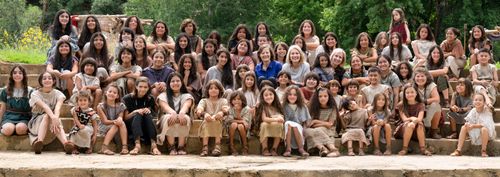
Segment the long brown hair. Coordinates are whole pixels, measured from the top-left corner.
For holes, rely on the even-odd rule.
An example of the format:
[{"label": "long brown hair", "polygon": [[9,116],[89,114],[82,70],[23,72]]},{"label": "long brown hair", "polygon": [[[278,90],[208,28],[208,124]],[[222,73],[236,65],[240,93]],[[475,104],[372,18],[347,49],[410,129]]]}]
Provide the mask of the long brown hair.
[{"label": "long brown hair", "polygon": [[10,72],[9,79],[7,87],[7,96],[13,96],[13,90],[15,86],[15,82],[13,78],[13,74],[15,69],[18,68],[22,72],[23,78],[21,82],[22,83],[24,92],[23,93],[23,97],[27,97],[28,95],[28,80],[26,72],[26,70],[22,65],[16,64],[12,69]]},{"label": "long brown hair", "polygon": [[[281,105],[278,97],[275,91],[272,87],[267,87],[267,86],[263,88],[262,89],[259,96],[259,100],[261,100],[261,101],[257,107],[256,112],[255,118],[255,123],[252,124],[254,128],[253,129],[258,131],[260,129],[260,125],[262,122],[262,113],[265,113],[266,115],[270,115],[270,111],[269,110],[270,108],[274,108],[277,112],[283,115],[284,115],[282,105]],[[274,96],[274,98],[273,102],[269,105],[264,101],[264,93],[267,91],[271,92]]]}]

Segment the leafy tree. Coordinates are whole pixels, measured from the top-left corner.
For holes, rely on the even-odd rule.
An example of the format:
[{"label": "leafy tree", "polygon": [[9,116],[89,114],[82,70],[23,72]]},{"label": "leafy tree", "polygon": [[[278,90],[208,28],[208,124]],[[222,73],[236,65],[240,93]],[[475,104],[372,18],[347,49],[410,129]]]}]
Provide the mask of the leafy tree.
[{"label": "leafy tree", "polygon": [[[90,0],[92,1],[90,13],[95,14],[119,14],[123,13],[123,10],[122,5],[127,1],[125,0]],[[158,9],[156,9],[159,11],[162,11]],[[83,0],[79,0],[81,1]],[[85,0],[87,1],[89,0]]]}]

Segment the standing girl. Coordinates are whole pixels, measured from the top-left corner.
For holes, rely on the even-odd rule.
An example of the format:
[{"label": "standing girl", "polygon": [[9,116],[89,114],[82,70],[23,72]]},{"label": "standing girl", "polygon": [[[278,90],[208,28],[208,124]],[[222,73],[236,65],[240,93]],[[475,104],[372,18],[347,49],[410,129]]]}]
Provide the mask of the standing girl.
[{"label": "standing girl", "polygon": [[486,34],[483,26],[479,25],[477,25],[472,28],[472,34],[469,40],[469,46],[468,46],[470,54],[471,54],[470,58],[471,58],[470,62],[470,66],[474,66],[477,62],[479,50],[485,48],[491,51],[492,47],[491,42],[486,38]]},{"label": "standing girl", "polygon": [[[392,131],[391,126],[388,122],[391,115],[389,97],[383,93],[378,93],[380,94],[376,94],[373,100],[373,107],[368,111],[369,117],[371,121],[372,127],[370,128],[372,132],[374,147],[375,147],[374,151],[374,155],[382,155],[379,144],[379,140],[387,143],[386,148],[384,155],[392,155],[391,148],[392,141],[391,139],[392,135]],[[379,138],[382,137],[382,139]]]},{"label": "standing girl", "polygon": [[303,86],[304,84],[304,77],[306,73],[310,72],[310,65],[306,62],[305,62],[307,58],[305,56],[300,47],[296,45],[293,45],[289,48],[287,56],[286,61],[281,70],[290,73],[291,77],[291,83],[299,86]]},{"label": "standing girl", "polygon": [[285,152],[282,156],[290,157],[292,148],[297,149],[302,157],[306,157],[310,155],[304,150],[304,144],[303,127],[307,121],[311,118],[303,97],[298,87],[296,86],[291,86],[287,88],[284,96],[283,105],[284,112],[286,121],[284,125],[285,129],[285,142],[286,148]]},{"label": "standing girl", "polygon": [[[166,92],[163,92],[158,98],[158,103],[161,110],[164,114],[160,118],[157,124],[161,133],[157,137],[157,144],[162,145],[165,140],[166,135],[168,145],[170,150],[169,155],[186,155],[186,142],[192,122],[190,113],[194,104],[194,99],[188,92],[182,81],[182,76],[178,73],[172,73],[168,76]],[[175,145],[175,138],[178,138],[177,147]]]},{"label": "standing girl", "polygon": [[392,35],[393,32],[397,32],[401,34],[401,43],[408,44],[411,42],[409,28],[408,29],[408,24],[405,17],[404,11],[400,8],[395,8],[394,10],[393,8],[391,22],[389,27],[389,31]]},{"label": "standing girl", "polygon": [[324,88],[319,88],[314,94],[310,102],[309,107],[311,118],[307,121],[306,126],[304,130],[305,139],[307,143],[307,149],[310,150],[314,148],[318,148],[320,157],[336,157],[340,155],[339,151],[335,146],[335,140],[334,138],[335,134],[333,126],[339,126],[336,121],[339,117],[337,106],[334,99],[328,89]]},{"label": "standing girl", "polygon": [[473,107],[473,103],[472,99],[473,89],[472,82],[468,79],[460,78],[455,88],[456,92],[454,92],[451,99],[450,111],[447,113],[450,123],[451,134],[446,138],[451,139],[458,139],[457,128],[461,128],[465,122],[465,118]]},{"label": "standing girl", "polygon": [[235,48],[231,51],[232,69],[235,70],[239,65],[244,64],[248,65],[251,71],[255,71],[255,62],[252,57],[251,44],[250,40],[242,39],[237,44]]},{"label": "standing girl", "polygon": [[72,128],[69,133],[69,140],[75,144],[72,154],[79,154],[79,148],[86,148],[85,154],[91,154],[94,145],[96,141],[98,127],[97,124],[97,120],[99,118],[95,110],[90,107],[90,103],[92,102],[91,93],[85,90],[83,90],[76,93],[76,101],[77,106],[73,107],[70,111],[72,115],[74,124]]},{"label": "standing girl", "polygon": [[207,73],[204,79],[204,84],[202,85],[206,85],[209,81],[213,79],[220,80],[227,92],[227,89],[233,89],[233,76],[232,72],[231,65],[230,53],[225,49],[219,49],[216,54],[217,60],[217,64],[211,67],[207,70]]},{"label": "standing girl", "polygon": [[145,77],[139,77],[135,84],[135,89],[133,93],[128,94],[123,97],[123,101],[127,107],[127,111],[125,114],[125,121],[127,128],[130,142],[134,142],[135,146],[133,150],[129,152],[132,155],[138,155],[141,151],[141,140],[146,144],[151,144],[151,149],[150,154],[155,155],[159,155],[162,153],[157,149],[156,138],[156,128],[153,122],[153,118],[155,113],[156,113],[155,109],[156,107],[154,99],[150,94],[150,88],[148,79]]},{"label": "standing girl", "polygon": [[375,66],[375,63],[378,57],[378,56],[377,52],[375,48],[373,48],[373,43],[368,33],[364,32],[363,32],[358,35],[358,36],[356,40],[356,46],[352,49],[351,50],[351,55],[355,55],[359,57],[363,62],[363,66],[367,67]]},{"label": "standing girl", "polygon": [[352,142],[357,140],[359,143],[359,155],[361,156],[365,155],[363,146],[368,146],[370,143],[366,138],[365,132],[366,128],[370,123],[369,116],[368,118],[367,110],[361,107],[359,107],[355,100],[351,98],[343,100],[342,107],[347,111],[344,115],[344,120],[346,127],[346,132],[342,136],[342,144],[345,144],[347,141],[348,153],[349,156],[353,156],[355,155],[353,151]]},{"label": "standing girl", "polygon": [[211,154],[213,156],[217,156],[221,155],[221,149],[220,145],[222,136],[223,124],[225,118],[228,112],[229,106],[226,99],[222,97],[224,93],[224,89],[222,85],[218,80],[212,80],[207,83],[205,90],[207,98],[202,99],[198,105],[196,112],[197,116],[203,119],[203,121],[200,126],[199,134],[202,139],[203,143],[203,147],[200,156],[208,156],[208,144],[210,136],[215,138],[215,146]]},{"label": "standing girl", "polygon": [[59,40],[61,41],[57,42],[56,50],[53,55],[48,58],[47,62],[46,71],[56,76],[56,80],[54,82],[56,85],[56,87],[63,91],[67,90],[69,92],[68,95],[71,96],[71,92],[74,86],[72,79],[74,75],[78,73],[78,59],[72,55],[72,50],[69,42],[64,40]]},{"label": "standing girl", "polygon": [[33,90],[32,88],[28,86],[28,79],[25,68],[20,65],[14,65],[10,73],[8,84],[5,88],[0,88],[0,115],[1,121],[0,126],[1,134],[6,136],[17,135],[25,135],[28,133],[28,129],[27,125],[32,116],[31,113],[29,102],[30,97]]},{"label": "standing girl", "polygon": [[127,108],[123,102],[122,104],[119,92],[119,87],[113,83],[108,85],[104,99],[97,107],[97,112],[100,118],[99,129],[99,135],[104,136],[104,140],[100,151],[98,152],[107,155],[112,155],[115,153],[113,151],[109,150],[108,146],[110,142],[114,139],[116,133],[119,132],[119,136],[121,140],[122,149],[120,153],[122,156],[129,153],[128,149],[127,138],[127,131],[126,126],[124,122],[124,114]]},{"label": "standing girl", "polygon": [[[265,87],[261,90],[259,99],[262,103],[258,106],[256,114],[255,129],[259,131],[259,140],[262,147],[261,151],[263,156],[278,156],[277,149],[281,140],[285,136],[283,135],[284,123],[284,115],[282,107],[276,94],[273,88],[269,87]],[[273,141],[271,151],[268,148],[268,138],[273,138]]]},{"label": "standing girl", "polygon": [[318,36],[316,36],[316,33],[314,23],[310,20],[304,20],[301,24],[299,28],[299,35],[303,37],[306,45],[305,47],[307,48],[308,56],[307,62],[311,64],[313,63],[316,56],[315,52],[317,47],[320,45],[320,40]]},{"label": "standing girl", "polygon": [[393,66],[397,66],[400,62],[409,62],[412,57],[411,51],[409,49],[406,45],[403,45],[402,38],[401,34],[397,32],[393,32],[395,33],[391,33],[390,38],[391,42],[390,42],[389,46],[385,47],[382,52],[382,55],[386,55],[390,57],[391,57]]},{"label": "standing girl", "polygon": [[492,113],[489,108],[485,104],[485,96],[481,94],[475,94],[473,103],[474,107],[470,112],[465,119],[466,121],[460,132],[457,148],[450,156],[460,156],[462,155],[461,151],[467,135],[471,138],[471,144],[476,145],[481,145],[481,157],[488,157],[487,150],[487,145],[489,140],[493,140],[496,136],[495,125]]},{"label": "standing girl", "polygon": [[460,77],[460,73],[461,71],[464,67],[466,63],[465,51],[461,42],[458,38],[460,34],[459,30],[453,27],[451,27],[446,29],[446,40],[443,41],[440,45],[443,51],[444,56],[446,59],[449,65],[451,71],[450,75],[450,80],[456,80]]},{"label": "standing girl", "polygon": [[248,155],[248,149],[249,151],[247,136],[250,129],[252,120],[252,116],[250,112],[250,108],[247,105],[246,99],[242,91],[235,91],[230,94],[229,99],[230,109],[229,107],[228,115],[226,121],[227,126],[228,124],[228,129],[230,145],[230,150],[232,155],[237,155],[238,153],[235,147],[234,148],[234,143],[235,133],[238,132],[240,141],[242,142],[242,155]]},{"label": "standing girl", "polygon": [[110,80],[115,81],[120,89],[120,93],[123,95],[133,92],[135,87],[135,80],[141,76],[141,71],[142,71],[141,67],[136,65],[136,58],[134,50],[131,48],[122,48],[119,53],[118,65],[113,65],[110,69]]},{"label": "standing girl", "polygon": [[314,63],[312,72],[316,73],[319,77],[320,78],[320,82],[319,85],[323,86],[327,84],[329,81],[334,79],[334,73],[335,75],[333,68],[329,59],[329,55],[326,53],[323,52],[318,54]]},{"label": "standing girl", "polygon": [[482,94],[485,98],[485,102],[486,106],[492,108],[496,101],[497,89],[498,81],[499,81],[498,77],[497,70],[494,64],[489,63],[491,59],[491,54],[488,49],[481,49],[478,53],[478,60],[479,64],[474,65],[471,69],[472,81],[474,85],[474,89],[475,93]]},{"label": "standing girl", "polygon": [[[100,102],[102,95],[102,90],[101,90],[99,78],[96,76],[97,72],[97,65],[96,61],[92,58],[85,58],[82,62],[80,66],[80,73],[76,74],[74,78],[74,83],[76,87],[74,87],[73,91],[73,95],[78,93],[80,91],[84,90],[93,93],[91,97],[95,99],[93,103],[89,104],[94,108],[96,108],[98,103]],[[72,100],[76,103],[77,100]]]},{"label": "standing girl", "polygon": [[196,52],[196,54],[202,53],[201,52],[203,40],[196,32],[197,32],[197,26],[194,20],[187,18],[189,19],[184,19],[181,24],[180,29],[181,32],[187,34],[187,36],[189,39],[189,45],[191,50],[190,51]]},{"label": "standing girl", "polygon": [[58,90],[54,89],[56,83],[56,79],[55,75],[48,72],[44,72],[37,78],[41,88],[33,92],[29,100],[29,104],[32,109],[32,117],[28,124],[30,142],[36,154],[40,154],[44,146],[52,142],[57,137],[64,146],[65,154],[70,154],[74,147],[73,143],[67,140],[60,117],[60,112],[63,102],[66,98],[63,93]]},{"label": "standing girl", "polygon": [[423,104],[416,87],[410,86],[405,86],[403,90],[403,95],[402,104],[399,104],[396,111],[399,111],[400,120],[394,132],[394,136],[399,139],[403,139],[403,145],[402,150],[397,154],[402,155],[406,155],[408,152],[408,146],[411,139],[418,139],[418,143],[420,148],[420,154],[429,156],[432,154],[425,147],[425,132],[424,123],[425,105]]}]

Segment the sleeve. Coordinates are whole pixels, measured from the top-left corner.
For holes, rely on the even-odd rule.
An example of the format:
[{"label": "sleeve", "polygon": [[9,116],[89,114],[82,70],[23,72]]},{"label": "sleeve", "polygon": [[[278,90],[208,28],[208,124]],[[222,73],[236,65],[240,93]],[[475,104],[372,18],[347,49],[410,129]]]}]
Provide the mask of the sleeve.
[{"label": "sleeve", "polygon": [[466,123],[474,123],[474,122],[473,118],[476,117],[476,108],[473,108],[467,115],[464,119],[465,119]]},{"label": "sleeve", "polygon": [[[193,100],[194,102],[194,97],[190,94],[183,94],[181,98],[181,105],[182,105],[188,100]],[[194,106],[194,103],[193,104]]]},{"label": "sleeve", "polygon": [[66,98],[66,97],[62,92],[58,90],[53,90],[57,93],[56,94],[57,99],[61,99],[65,100]]},{"label": "sleeve", "polygon": [[405,46],[403,46],[404,50],[404,57],[407,59],[409,59],[413,57],[411,52],[409,48]]},{"label": "sleeve", "polygon": [[391,77],[390,79],[390,83],[392,87],[400,87],[402,84],[397,75],[393,72],[392,73],[390,77]]},{"label": "sleeve", "polygon": [[243,109],[241,113],[241,115],[243,119],[244,120],[250,125],[252,121],[251,122],[252,118],[251,115],[249,111],[249,109],[250,108],[247,107],[243,108]]},{"label": "sleeve", "polygon": [[308,109],[307,106],[304,106],[304,116],[302,116],[303,118],[303,120],[301,120],[301,123],[306,122],[306,121],[311,119],[311,117]]},{"label": "sleeve", "polygon": [[206,100],[207,100],[205,97],[203,100],[202,98],[198,105],[196,109],[198,110],[201,109],[204,111],[206,111]]},{"label": "sleeve", "polygon": [[113,72],[119,72],[119,65],[112,65],[110,68],[110,73]]},{"label": "sleeve", "polygon": [[37,102],[41,100],[39,93],[39,91],[34,91],[31,95],[29,101],[29,103],[30,107],[34,107],[36,103]]},{"label": "sleeve", "polygon": [[160,94],[157,98],[158,103],[161,101],[167,103],[168,103],[166,92],[164,92]]}]

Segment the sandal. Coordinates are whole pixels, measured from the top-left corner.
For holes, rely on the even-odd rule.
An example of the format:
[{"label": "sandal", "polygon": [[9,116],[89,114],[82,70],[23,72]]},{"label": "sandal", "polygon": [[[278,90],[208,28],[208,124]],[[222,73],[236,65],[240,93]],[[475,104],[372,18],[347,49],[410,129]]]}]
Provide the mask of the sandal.
[{"label": "sandal", "polygon": [[364,149],[360,148],[359,151],[358,155],[360,156],[364,156],[365,154]]},{"label": "sandal", "polygon": [[399,152],[398,154],[401,155],[407,155],[408,151],[408,148],[406,147],[402,147],[404,148],[400,151]]},{"label": "sandal", "polygon": [[132,151],[131,150],[129,154],[132,155],[138,155],[141,150],[140,144],[139,146],[137,145],[136,144],[134,148]]},{"label": "sandal", "polygon": [[327,148],[323,146],[322,147],[319,152],[319,156],[322,157],[326,157],[329,153]]},{"label": "sandal", "polygon": [[75,148],[73,144],[74,143],[72,143],[68,141],[66,142],[65,142],[63,146],[64,148],[64,150],[66,154],[72,154],[72,153]]},{"label": "sandal", "polygon": [[263,147],[262,155],[265,156],[271,156],[272,155],[267,148],[268,147],[264,148]]},{"label": "sandal", "polygon": [[283,154],[284,157],[291,157],[291,149],[287,149]]},{"label": "sandal", "polygon": [[234,146],[235,145],[230,145],[230,151],[233,156],[239,155],[238,154],[238,153]]},{"label": "sandal", "polygon": [[178,155],[178,151],[176,149],[175,145],[170,145],[170,150],[169,155]]},{"label": "sandal", "polygon": [[103,144],[100,151],[99,150],[98,154],[113,155],[114,155],[114,152],[108,149],[108,145]]},{"label": "sandal", "polygon": [[309,157],[309,153],[307,152],[303,149],[299,149],[299,153],[301,154],[301,157],[305,158]]},{"label": "sandal", "polygon": [[38,140],[34,142],[32,146],[33,146],[33,150],[35,153],[36,154],[41,154],[43,147],[43,142]]},{"label": "sandal", "polygon": [[430,156],[433,154],[429,151],[424,147],[420,147],[420,151],[422,155]]},{"label": "sandal", "polygon": [[178,148],[177,155],[185,155],[188,153],[185,151],[185,147],[183,146],[179,146]]},{"label": "sandal", "polygon": [[242,153],[241,154],[245,156],[249,154],[248,151],[248,146],[244,146],[243,150],[242,148]]},{"label": "sandal", "polygon": [[[122,145],[122,149],[120,153],[120,155],[125,155],[129,153],[128,146],[126,145]],[[109,155],[108,153],[107,155]]]},{"label": "sandal", "polygon": [[213,150],[212,151],[212,156],[215,156],[216,157],[221,155],[221,149],[220,144],[216,144]]},{"label": "sandal", "polygon": [[392,151],[390,149],[390,148],[386,150],[383,154],[384,155],[388,155],[386,156],[392,155]]},{"label": "sandal", "polygon": [[208,155],[208,145],[203,145],[202,152],[201,151],[200,156],[204,157]]},{"label": "sandal", "polygon": [[374,150],[373,154],[379,156],[383,155],[382,154],[382,153],[378,148]]},{"label": "sandal", "polygon": [[348,156],[355,156],[355,153],[353,152],[353,148],[351,147],[352,148],[348,148]]},{"label": "sandal", "polygon": [[150,154],[153,155],[161,155],[161,153],[157,147],[158,146],[155,146],[151,148],[151,150]]},{"label": "sandal", "polygon": [[76,147],[74,150],[72,150],[71,154],[78,155],[80,153]]},{"label": "sandal", "polygon": [[340,154],[338,150],[336,149],[331,151],[330,150],[330,154],[329,152],[326,157],[336,157],[340,156]]},{"label": "sandal", "polygon": [[272,148],[271,151],[271,156],[279,156],[277,152],[277,149],[276,148]]},{"label": "sandal", "polygon": [[489,155],[488,155],[486,150],[481,150],[481,156],[484,157],[489,157]]},{"label": "sandal", "polygon": [[457,139],[458,137],[457,132],[453,132],[448,136],[445,138],[449,139]]},{"label": "sandal", "polygon": [[92,148],[87,148],[87,151],[86,149],[85,154],[92,154],[93,151]]},{"label": "sandal", "polygon": [[450,154],[450,156],[462,156],[461,150],[456,149],[453,153]]}]

